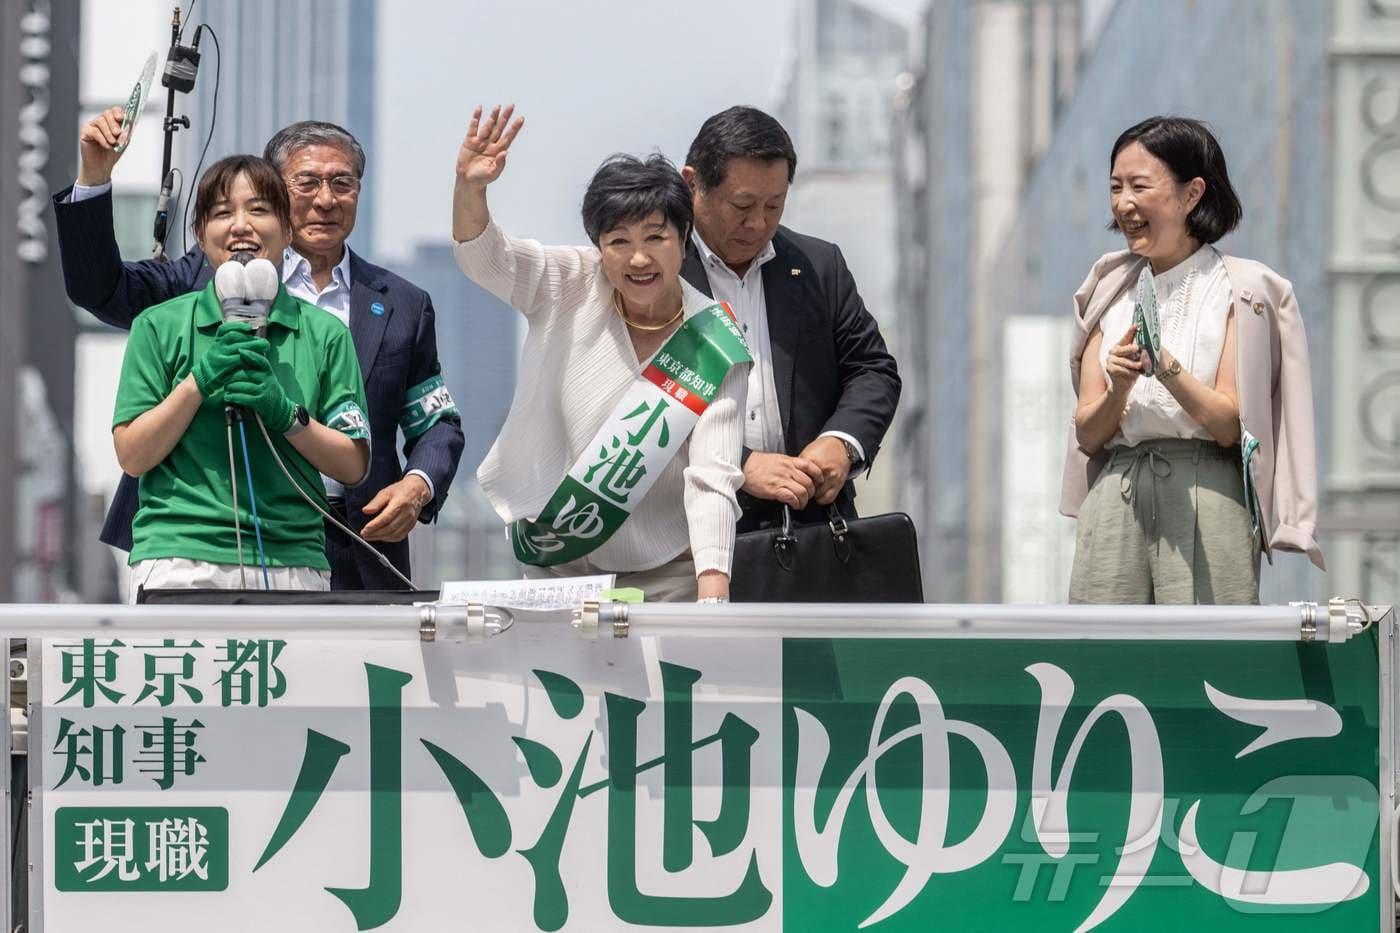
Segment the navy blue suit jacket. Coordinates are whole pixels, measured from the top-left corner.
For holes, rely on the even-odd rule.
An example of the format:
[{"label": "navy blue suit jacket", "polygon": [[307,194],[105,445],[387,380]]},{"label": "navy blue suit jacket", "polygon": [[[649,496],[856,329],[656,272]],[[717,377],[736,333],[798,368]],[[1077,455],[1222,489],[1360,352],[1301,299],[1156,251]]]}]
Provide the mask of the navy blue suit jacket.
[{"label": "navy blue suit jacket", "polygon": [[[382,488],[401,479],[407,469],[422,470],[432,481],[436,497],[421,512],[420,521],[435,520],[456,472],[465,442],[459,417],[446,417],[405,445],[406,467],[401,463],[395,446],[400,414],[408,389],[440,373],[435,334],[435,314],[429,294],[393,273],[351,253],[350,329],[365,383],[371,434],[371,465],[367,480],[346,492],[351,525],[358,531],[369,519],[360,510]],[[74,203],[68,202],[69,188],[53,198],[65,287],[70,300],[109,325],[128,330],[137,314],[147,308],[206,285],[213,273],[198,246],[172,262],[122,262],[114,235],[110,193]],[[369,553],[340,533],[328,533],[327,551],[332,563],[332,587],[339,589],[398,589],[403,585]],[[137,507],[137,480],[124,476],[102,531],[103,542],[130,550],[131,522]],[[406,541],[375,544],[404,575],[409,575],[409,549]]]}]

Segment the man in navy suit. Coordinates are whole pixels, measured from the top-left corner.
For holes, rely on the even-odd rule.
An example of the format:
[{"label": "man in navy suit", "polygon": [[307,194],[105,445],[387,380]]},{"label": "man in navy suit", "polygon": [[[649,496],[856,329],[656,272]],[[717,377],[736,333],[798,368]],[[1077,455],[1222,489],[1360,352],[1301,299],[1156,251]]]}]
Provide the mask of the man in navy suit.
[{"label": "man in navy suit", "polygon": [[[349,326],[365,382],[372,444],[371,470],[364,484],[348,489],[326,481],[332,508],[406,576],[410,576],[408,535],[416,521],[432,522],[443,504],[465,444],[459,414],[442,381],[436,346],[435,313],[428,294],[402,278],[361,258],[345,245],[354,225],[365,161],[363,149],[349,132],[333,124],[306,120],[284,128],[268,142],[264,153],[286,180],[292,207],[293,241],[283,257],[282,276],[288,292],[337,316]],[[77,184],[53,197],[67,297],[106,323],[126,330],[142,310],[207,284],[212,272],[197,246],[175,261],[122,262],[114,236],[110,175],[120,155],[115,146],[130,135],[122,126],[124,108],[114,107],[94,118],[80,133],[80,167]],[[372,554],[328,524],[327,547],[334,589],[398,589],[404,584]],[[138,481],[124,475],[100,537],[106,543],[129,550]],[[404,432],[406,465],[399,460],[395,436]]]},{"label": "man in navy suit", "polygon": [[686,281],[716,300],[728,302],[742,327],[754,362],[750,372],[744,426],[741,532],[775,521],[779,502],[793,509],[798,522],[824,521],[831,504],[845,517],[856,517],[852,478],[870,467],[894,416],[902,385],[894,362],[838,246],[779,226],[798,160],[791,139],[778,120],[752,107],[736,106],[706,119],[691,146],[682,173],[693,192],[694,226],[681,271]]}]

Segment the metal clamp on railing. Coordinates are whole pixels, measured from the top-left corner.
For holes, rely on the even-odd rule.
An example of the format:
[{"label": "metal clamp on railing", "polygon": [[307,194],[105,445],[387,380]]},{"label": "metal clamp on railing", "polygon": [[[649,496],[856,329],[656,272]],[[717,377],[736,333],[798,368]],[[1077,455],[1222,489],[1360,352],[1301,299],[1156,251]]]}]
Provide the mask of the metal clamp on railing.
[{"label": "metal clamp on railing", "polygon": [[590,641],[598,638],[601,629],[611,628],[611,633],[614,638],[628,638],[630,631],[628,616],[628,604],[621,602],[602,602],[595,600],[585,600],[580,610],[573,610],[571,623],[582,637]]},{"label": "metal clamp on railing", "polygon": [[1304,642],[1314,642],[1317,637],[1317,621],[1316,617],[1317,607],[1315,603],[1297,601],[1288,603],[1299,610],[1301,617],[1299,625],[1299,639]]},{"label": "metal clamp on railing", "polygon": [[420,604],[421,611],[420,636],[422,641],[480,642],[510,629],[514,621],[513,613],[502,607],[490,607],[480,603],[437,602]]},{"label": "metal clamp on railing", "polygon": [[1357,597],[1344,598],[1334,597],[1329,602],[1329,641],[1340,642],[1366,631],[1390,612],[1390,606],[1369,606]]}]

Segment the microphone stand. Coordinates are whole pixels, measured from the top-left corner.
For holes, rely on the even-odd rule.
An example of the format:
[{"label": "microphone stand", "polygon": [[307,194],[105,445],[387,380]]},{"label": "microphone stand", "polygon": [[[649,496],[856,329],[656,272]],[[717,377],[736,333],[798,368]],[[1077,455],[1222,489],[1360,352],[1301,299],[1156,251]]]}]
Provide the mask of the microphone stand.
[{"label": "microphone stand", "polygon": [[167,104],[163,127],[164,134],[161,173],[161,186],[156,209],[153,233],[154,242],[153,259],[168,261],[165,244],[169,227],[170,204],[174,190],[174,176],[172,161],[174,134],[182,127],[189,130],[191,124],[187,115],[175,116],[176,92],[188,92],[193,89],[200,56],[197,50],[199,37],[197,32],[194,47],[180,46],[181,22],[180,9],[177,5],[173,11],[171,27],[171,45],[161,82],[167,90]]}]

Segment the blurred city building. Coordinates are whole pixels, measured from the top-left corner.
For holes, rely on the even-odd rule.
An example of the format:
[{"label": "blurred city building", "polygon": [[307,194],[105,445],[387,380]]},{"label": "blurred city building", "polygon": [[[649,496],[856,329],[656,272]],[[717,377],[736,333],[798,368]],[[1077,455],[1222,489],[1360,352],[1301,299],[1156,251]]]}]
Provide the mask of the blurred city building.
[{"label": "blurred city building", "polygon": [[[1034,237],[1014,223],[1022,190],[1035,162],[1051,143],[1056,114],[1073,95],[1081,44],[1079,3],[1027,3],[955,0],[930,6],[913,41],[896,115],[898,163],[895,224],[899,243],[897,290],[906,387],[900,420],[900,472],[909,478],[906,504],[921,528],[926,593],[932,602],[1000,598],[1001,496],[999,455],[1004,428],[999,392],[987,392],[986,381],[1013,377],[1040,417],[1025,408],[1015,474],[1044,492],[1049,474],[1059,475],[1046,453],[1064,445],[1052,438],[1066,421],[1055,414],[1051,360],[1061,340],[1054,321],[1044,321],[1036,333],[1024,333],[1014,359],[1005,359],[1002,315],[992,306],[992,287],[1006,272],[997,260],[1007,233]],[[1013,490],[1019,519],[1042,525],[1042,559],[1055,563],[1063,560],[1053,521],[1039,516],[1050,504],[1029,505],[1035,490]],[[1037,310],[1022,300],[1006,315],[1047,314],[1067,306],[1068,292]]]},{"label": "blurred city building", "polygon": [[1325,580],[1301,558],[1282,554],[1265,573],[1266,602],[1356,592],[1384,601],[1400,579],[1400,375],[1400,329],[1379,310],[1396,278],[1396,236],[1400,231],[1396,57],[1400,50],[1400,13],[1359,0],[1329,5],[1297,0],[1235,0],[1229,3],[947,1],[930,5],[912,49],[908,92],[897,115],[899,305],[907,380],[902,417],[901,470],[915,483],[910,502],[923,529],[927,593],[932,601],[1059,601],[1067,590],[1073,523],[1056,515],[1061,462],[1073,408],[1066,370],[1071,296],[1098,255],[1122,247],[1120,238],[1106,231],[1108,151],[1119,132],[1153,113],[1185,114],[1207,120],[1220,139],[1246,212],[1241,229],[1221,242],[1222,250],[1266,262],[1292,280],[1309,331],[1330,573]]},{"label": "blurred city building", "polygon": [[[206,33],[199,48],[204,56],[188,145],[210,143],[204,164],[232,153],[260,152],[274,132],[296,121],[311,119],[333,122],[348,129],[367,150],[366,187],[374,188],[376,131],[376,47],[378,4],[375,0],[240,0],[236,3],[215,1],[197,5],[195,19],[212,27],[224,53],[216,76],[213,44]],[[361,197],[351,245],[358,253],[372,259],[375,221],[373,196]],[[216,82],[219,89],[216,113],[213,99]]]},{"label": "blurred city building", "polygon": [[0,185],[0,207],[7,221],[0,225],[0,383],[0,397],[9,401],[0,418],[0,511],[6,518],[0,537],[0,599],[31,601],[71,599],[78,572],[80,503],[75,496],[73,436],[75,318],[63,295],[61,272],[49,208],[49,192],[72,182],[77,154],[68,144],[78,115],[79,40],[82,6],[41,0],[15,0],[0,11],[0,60],[5,71],[0,110],[9,124],[1,135],[0,162],[7,167]]},{"label": "blurred city building", "polygon": [[[18,223],[0,223],[0,398],[14,399],[23,358],[21,350],[25,318],[21,283],[20,234]],[[0,61],[4,66],[4,80],[0,82],[0,114],[5,114],[6,132],[0,132],[0,166],[17,166],[20,148],[15,116],[21,108],[22,90],[18,77],[21,7],[15,4],[0,6]],[[15,508],[18,463],[14,453],[20,414],[16,406],[0,409],[0,514],[11,514]],[[0,217],[17,218],[23,194],[17,171],[0,171]],[[0,533],[0,599],[12,598],[16,542],[12,533]]]},{"label": "blurred city building", "polygon": [[[841,248],[867,307],[880,323],[884,337],[897,358],[902,356],[897,332],[894,295],[896,256],[892,151],[893,113],[897,79],[904,70],[908,33],[903,25],[855,0],[798,0],[794,11],[795,41],[780,78],[775,114],[792,136],[798,157],[798,169],[784,212],[784,225],[799,232],[835,242]],[[857,484],[861,514],[877,514],[894,508],[902,478],[890,453],[898,447],[896,433],[890,432],[871,472]]]},{"label": "blurred city building", "polygon": [[396,264],[395,269],[431,294],[436,312],[438,350],[445,381],[462,415],[465,447],[453,487],[435,524],[418,526],[411,536],[415,584],[432,588],[445,580],[510,578],[520,575],[502,524],[477,484],[475,473],[503,425],[512,400],[517,376],[519,313],[463,275],[448,243],[419,244],[405,263]]}]

